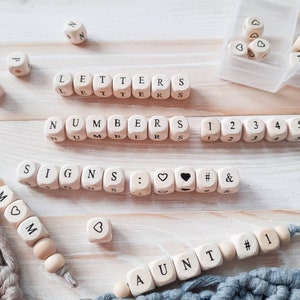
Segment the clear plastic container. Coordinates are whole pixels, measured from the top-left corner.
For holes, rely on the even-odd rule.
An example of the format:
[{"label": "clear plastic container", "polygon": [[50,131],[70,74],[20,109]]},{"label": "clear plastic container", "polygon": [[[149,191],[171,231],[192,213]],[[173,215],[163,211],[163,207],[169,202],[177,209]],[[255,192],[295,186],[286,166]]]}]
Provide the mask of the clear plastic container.
[{"label": "clear plastic container", "polygon": [[[298,17],[300,2],[299,0],[240,0],[238,4],[237,10],[233,19],[223,46],[219,74],[220,78],[259,89],[271,92],[276,92],[295,74],[295,70],[288,67],[289,61],[289,56],[295,33]],[[252,16],[260,17],[264,22],[264,30],[262,37],[268,40],[270,44],[271,51],[264,61],[256,61],[249,58],[244,58],[231,55],[228,51],[227,47],[230,42],[236,40],[244,40],[243,35],[243,23],[246,18]]]}]

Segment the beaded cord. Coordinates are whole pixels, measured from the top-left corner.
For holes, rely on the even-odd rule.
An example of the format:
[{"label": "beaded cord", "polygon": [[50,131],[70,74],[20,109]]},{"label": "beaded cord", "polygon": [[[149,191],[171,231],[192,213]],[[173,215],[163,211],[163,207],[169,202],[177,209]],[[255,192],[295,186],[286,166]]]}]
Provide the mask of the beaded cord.
[{"label": "beaded cord", "polygon": [[[286,299],[293,300],[300,300],[300,270],[288,270],[277,268],[268,268],[262,267],[249,272],[245,272],[233,277],[225,277],[213,275],[203,275],[183,283],[178,288],[157,292],[153,292],[145,295],[141,295],[135,298],[137,300],[228,300],[232,299],[237,300],[241,299],[248,300],[259,300],[263,299],[274,300],[282,300]],[[290,224],[288,227],[292,238],[296,233],[300,233],[300,226]],[[97,298],[96,300],[106,300],[119,299],[113,293],[109,293]],[[133,298],[126,298],[127,300]]]}]

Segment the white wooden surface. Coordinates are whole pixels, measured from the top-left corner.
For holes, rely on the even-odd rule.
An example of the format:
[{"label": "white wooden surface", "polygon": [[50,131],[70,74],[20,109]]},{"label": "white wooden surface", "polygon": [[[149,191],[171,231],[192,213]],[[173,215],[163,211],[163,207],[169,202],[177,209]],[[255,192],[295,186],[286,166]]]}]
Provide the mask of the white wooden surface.
[{"label": "white wooden surface", "polygon": [[[299,144],[290,142],[246,144],[202,143],[199,138],[199,129],[202,116],[300,114],[299,90],[287,86],[275,95],[219,80],[217,74],[219,54],[236,1],[232,0],[196,1],[136,1],[88,1],[2,0],[0,4],[0,81],[6,91],[6,96],[0,100],[0,130],[1,176],[30,206],[42,220],[57,243],[59,251],[65,255],[70,270],[79,281],[79,287],[73,290],[60,278],[45,271],[41,262],[33,256],[32,252],[17,235],[15,230],[1,216],[1,224],[6,230],[20,264],[20,282],[27,299],[65,299],[94,298],[111,290],[114,283],[125,278],[126,271],[166,254],[173,255],[195,247],[202,243],[230,238],[235,233],[278,224],[298,223],[300,210],[300,172]],[[241,172],[241,191],[234,195],[183,193],[132,198],[127,191],[119,195],[87,191],[47,191],[20,185],[16,180],[15,170],[18,163],[25,159],[30,159],[43,163],[76,163],[82,166],[97,162],[104,167],[117,166],[124,168],[127,174],[141,168],[151,172],[160,167],[215,167],[234,166]],[[100,112],[106,116],[117,113],[128,116],[139,112],[147,116],[158,114],[170,116],[179,114],[189,116],[192,134],[190,140],[180,144],[168,141],[160,143],[106,140],[102,141],[66,142],[56,145],[43,137],[43,121],[52,114],[65,118],[72,114],[90,115]],[[142,71],[150,75],[162,72],[170,75],[183,71],[191,77],[193,91],[189,100],[182,102],[172,100],[102,99],[91,97],[87,99],[78,97],[62,98],[52,91],[52,76],[59,71],[73,72],[87,70],[94,74],[104,70],[113,75],[122,71],[132,75]],[[300,267],[299,256],[300,239],[296,237],[290,244],[271,254],[229,263],[211,272],[231,276],[261,266]],[[101,246],[88,243],[85,231],[86,220],[96,216],[110,217],[114,229],[112,242]],[[27,78],[16,78],[9,74],[5,66],[6,55],[15,50],[28,52],[34,69]],[[63,23],[73,16],[81,19],[87,27],[89,39],[83,46],[73,46],[66,41],[62,31]]]}]

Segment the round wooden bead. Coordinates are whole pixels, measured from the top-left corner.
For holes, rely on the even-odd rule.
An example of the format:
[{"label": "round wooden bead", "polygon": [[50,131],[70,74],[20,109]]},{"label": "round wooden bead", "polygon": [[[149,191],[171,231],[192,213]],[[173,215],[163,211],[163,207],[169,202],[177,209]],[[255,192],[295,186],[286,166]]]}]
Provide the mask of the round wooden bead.
[{"label": "round wooden bead", "polygon": [[131,293],[129,287],[126,283],[122,282],[118,282],[114,285],[113,290],[113,294],[118,298],[126,298],[130,297]]},{"label": "round wooden bead", "polygon": [[0,186],[5,186],[6,185],[3,179],[1,177],[0,179]]},{"label": "round wooden bead", "polygon": [[43,238],[36,242],[33,248],[33,252],[36,257],[40,259],[44,260],[55,253],[56,253],[56,245],[54,241],[52,239],[48,238]]},{"label": "round wooden bead", "polygon": [[221,253],[225,261],[226,260],[232,260],[234,259],[236,255],[236,251],[234,246],[231,242],[227,241],[222,241],[224,242],[220,242],[218,246],[219,246]]},{"label": "round wooden bead", "polygon": [[65,260],[63,256],[59,253],[55,253],[47,258],[44,263],[45,269],[50,273],[54,273],[64,266],[65,264]]},{"label": "round wooden bead", "polygon": [[291,235],[289,230],[287,226],[283,225],[279,225],[274,228],[274,229],[278,235],[281,243],[284,244],[289,242],[291,238]]}]

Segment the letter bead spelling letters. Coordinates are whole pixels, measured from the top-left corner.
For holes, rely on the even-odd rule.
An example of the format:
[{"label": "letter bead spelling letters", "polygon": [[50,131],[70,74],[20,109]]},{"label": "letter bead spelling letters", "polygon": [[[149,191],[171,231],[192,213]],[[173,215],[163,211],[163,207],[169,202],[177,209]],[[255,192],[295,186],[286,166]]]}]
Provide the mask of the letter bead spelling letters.
[{"label": "letter bead spelling letters", "polygon": [[131,79],[129,75],[125,74],[118,74],[114,76],[113,81],[113,95],[117,98],[129,98],[131,95]]},{"label": "letter bead spelling letters", "polygon": [[186,140],[188,139],[190,135],[189,130],[189,124],[187,119],[183,116],[175,116],[169,119],[169,136],[171,140],[176,141],[181,141]]},{"label": "letter bead spelling letters", "polygon": [[73,81],[73,77],[71,73],[62,72],[58,72],[54,77],[53,82],[54,91],[55,89],[56,93],[62,96],[66,96],[64,97],[70,96],[74,94]]},{"label": "letter bead spelling letters", "polygon": [[112,87],[112,79],[110,75],[103,73],[99,73],[95,75],[93,79],[93,88],[94,94],[98,97],[105,98],[109,97],[113,94]]},{"label": "letter bead spelling letters", "polygon": [[143,140],[147,139],[148,133],[148,122],[147,118],[141,115],[134,115],[130,117],[129,116],[127,127],[128,134],[128,138],[132,140]]},{"label": "letter bead spelling letters", "polygon": [[89,96],[93,95],[93,78],[91,74],[87,72],[79,72],[74,74],[73,85],[74,83],[74,90],[77,95],[86,97]]},{"label": "letter bead spelling letters", "polygon": [[174,99],[180,100],[184,100],[188,98],[190,95],[190,80],[186,75],[182,74],[175,74],[171,79],[171,97]]},{"label": "letter bead spelling letters", "polygon": [[151,81],[149,77],[145,74],[137,74],[133,76],[132,81],[132,94],[135,98],[140,99],[146,99],[150,97],[151,93]]},{"label": "letter bead spelling letters", "polygon": [[155,75],[152,79],[152,87],[151,92],[152,98],[157,99],[166,99],[170,97],[170,80],[164,75]]}]

